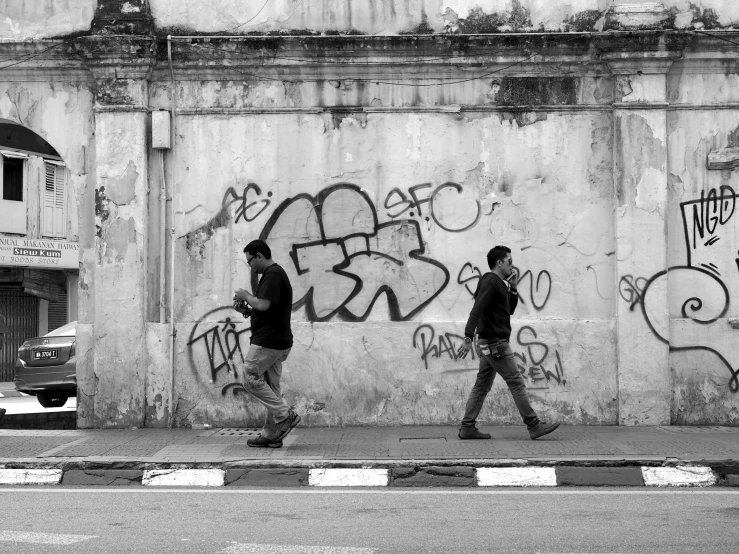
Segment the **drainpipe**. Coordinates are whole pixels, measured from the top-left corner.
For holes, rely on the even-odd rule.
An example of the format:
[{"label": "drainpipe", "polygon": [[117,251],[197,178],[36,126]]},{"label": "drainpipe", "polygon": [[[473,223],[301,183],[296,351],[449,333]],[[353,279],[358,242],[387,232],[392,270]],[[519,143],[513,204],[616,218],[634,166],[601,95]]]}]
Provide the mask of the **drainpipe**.
[{"label": "drainpipe", "polygon": [[160,254],[159,267],[159,323],[162,324],[166,323],[166,184],[164,166],[164,154],[162,150],[159,150],[160,178],[159,213],[160,220],[159,239],[159,250]]},{"label": "drainpipe", "polygon": [[[175,399],[174,358],[176,331],[174,317],[175,289],[174,281],[175,269],[175,201],[175,183],[173,178],[170,182],[168,199],[170,204],[170,232],[169,255],[170,259],[169,278],[169,329],[171,338],[169,356],[170,393],[169,404],[169,418],[168,427],[172,428],[174,424],[176,405]],[[176,168],[174,162],[175,158],[176,128],[177,93],[172,60],[172,36],[168,34],[167,43],[168,60],[172,86],[172,133],[171,148],[173,164],[173,172]]]}]

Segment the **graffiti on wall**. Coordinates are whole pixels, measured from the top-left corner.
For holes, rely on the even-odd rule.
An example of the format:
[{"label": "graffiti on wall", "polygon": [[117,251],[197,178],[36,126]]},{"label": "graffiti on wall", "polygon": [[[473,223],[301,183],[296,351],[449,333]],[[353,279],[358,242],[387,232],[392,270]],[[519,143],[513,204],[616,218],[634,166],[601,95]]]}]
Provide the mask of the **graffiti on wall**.
[{"label": "graffiti on wall", "polygon": [[[520,328],[516,335],[516,344],[513,348],[517,366],[520,373],[528,383],[527,387],[533,390],[540,389],[547,389],[556,385],[565,386],[567,383],[561,351],[555,345],[541,339],[537,332],[532,326],[527,325]],[[458,347],[464,339],[464,335],[448,332],[439,332],[431,324],[422,324],[414,331],[412,343],[413,348],[420,351],[420,357],[424,364],[425,369],[429,369],[429,361],[441,359],[459,360],[457,353]],[[473,361],[475,360],[476,348],[472,348],[471,352]]]},{"label": "graffiti on wall", "polygon": [[272,192],[267,192],[267,198],[261,198],[262,194],[262,189],[255,183],[250,182],[244,188],[240,196],[233,187],[229,187],[224,195],[222,203],[224,208],[226,209],[233,204],[237,204],[234,223],[238,224],[240,220],[249,223],[257,219],[271,204],[271,200]]},{"label": "graffiti on wall", "polygon": [[[542,311],[546,306],[552,291],[552,278],[550,273],[545,269],[538,272],[535,279],[534,274],[530,269],[522,272],[519,268],[514,266],[516,271],[519,276],[518,281],[518,285],[519,301],[525,306],[530,306],[537,311]],[[468,262],[463,265],[458,274],[457,279],[458,284],[464,285],[469,294],[473,297],[477,286],[477,282],[483,274],[478,267]]]},{"label": "graffiti on wall", "polygon": [[517,360],[517,365],[521,374],[530,381],[529,389],[533,390],[540,389],[548,389],[550,384],[566,386],[567,382],[564,376],[564,368],[561,352],[554,345],[550,345],[540,339],[534,328],[530,326],[524,326],[519,329],[516,337],[517,343],[524,351],[513,353]]},{"label": "graffiti on wall", "polygon": [[[464,335],[447,332],[438,334],[433,326],[429,324],[423,324],[416,328],[413,334],[412,344],[414,349],[419,349],[421,352],[421,359],[424,363],[426,370],[429,366],[429,358],[436,359],[446,356],[453,360],[459,359],[457,355],[457,350],[459,346],[464,340]],[[473,348],[471,352],[471,359],[475,360],[475,352]]]},{"label": "graffiti on wall", "polygon": [[243,377],[239,372],[239,363],[244,361],[244,352],[241,345],[242,335],[250,331],[250,326],[246,320],[230,306],[223,306],[206,313],[191,330],[187,343],[192,368],[207,367],[209,371],[210,382],[231,381],[220,390],[224,396],[230,389],[235,394],[246,391],[240,381]]},{"label": "graffiti on wall", "polygon": [[428,204],[429,215],[425,216],[427,221],[432,220],[442,229],[448,232],[464,232],[474,227],[479,221],[482,215],[480,202],[474,198],[469,207],[460,209],[457,198],[453,198],[455,192],[457,197],[465,191],[461,185],[451,182],[446,182],[432,189],[432,183],[424,183],[408,187],[408,194],[399,188],[393,188],[385,198],[384,207],[387,211],[389,217],[394,219],[406,213],[411,217],[415,216],[424,217],[425,204]]},{"label": "graffiti on wall", "polygon": [[[739,302],[739,260],[734,253],[739,232],[734,215],[737,195],[731,187],[725,185],[707,192],[701,191],[700,198],[680,204],[687,251],[687,265],[671,267],[648,278],[627,276],[622,277],[619,287],[621,297],[633,307],[638,304],[647,323],[657,339],[669,345],[670,351],[707,351],[716,356],[728,371],[728,388],[734,393],[739,392],[739,349],[726,346],[732,342],[727,334],[733,332],[730,327],[722,328],[714,324],[728,313],[732,297]],[[669,290],[669,314],[678,313],[682,319],[674,320],[660,316],[664,310],[655,291]],[[670,284],[667,289],[668,275]]]},{"label": "graffiti on wall", "polygon": [[[265,192],[255,183],[248,183],[239,193],[236,187],[229,187],[223,197],[221,209],[214,219],[195,232],[212,235],[213,228],[228,224],[251,224],[266,212],[270,214],[258,237],[288,254],[290,263],[283,264],[293,287],[293,310],[304,308],[308,321],[321,322],[337,317],[344,321],[359,322],[367,319],[380,298],[384,296],[390,321],[406,321],[417,315],[445,289],[451,277],[444,264],[427,256],[419,222],[413,216],[425,217],[447,232],[460,232],[472,228],[480,219],[480,203],[466,196],[461,215],[455,213],[449,195],[463,196],[464,188],[456,183],[444,183],[434,188],[428,183],[411,187],[406,191],[396,188],[386,195],[384,204],[391,220],[380,223],[376,207],[365,189],[350,183],[339,183],[326,187],[315,196],[305,193],[286,199],[269,212],[273,202],[271,192]],[[195,369],[207,366],[210,383],[227,382],[221,392],[243,393],[238,361],[243,360],[242,335],[250,330],[247,322],[228,305],[203,315],[191,332],[187,343],[191,365]],[[429,327],[413,335],[424,352],[423,359],[453,353],[460,338],[449,333],[435,337],[433,328]],[[252,288],[256,289],[258,276],[252,275]]]},{"label": "graffiti on wall", "polygon": [[[445,289],[451,277],[443,264],[425,255],[426,250],[418,221],[411,219],[400,219],[379,223],[376,208],[365,190],[351,183],[339,183],[323,189],[318,195],[300,194],[283,202],[274,210],[260,236],[266,242],[285,246],[293,263],[285,267],[294,289],[294,309],[305,308],[308,319],[315,322],[327,321],[337,316],[345,321],[365,321],[379,298],[384,295],[387,303],[390,321],[405,321],[414,317]],[[256,275],[252,284],[256,287]]]}]

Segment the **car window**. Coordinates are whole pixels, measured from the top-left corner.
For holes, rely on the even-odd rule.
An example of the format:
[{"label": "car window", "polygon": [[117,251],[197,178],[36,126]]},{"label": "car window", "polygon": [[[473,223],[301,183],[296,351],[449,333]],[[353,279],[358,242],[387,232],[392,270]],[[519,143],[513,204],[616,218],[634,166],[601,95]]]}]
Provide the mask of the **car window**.
[{"label": "car window", "polygon": [[45,337],[64,336],[76,336],[76,328],[77,322],[75,321],[69,323],[46,334]]}]

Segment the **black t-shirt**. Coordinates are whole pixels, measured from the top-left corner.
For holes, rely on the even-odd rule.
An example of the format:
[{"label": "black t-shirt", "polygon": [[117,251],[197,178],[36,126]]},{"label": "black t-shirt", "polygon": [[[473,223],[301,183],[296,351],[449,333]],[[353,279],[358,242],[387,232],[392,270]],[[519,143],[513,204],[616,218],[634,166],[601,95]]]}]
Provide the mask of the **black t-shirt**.
[{"label": "black t-shirt", "polygon": [[266,311],[253,310],[252,315],[251,344],[277,350],[283,350],[293,347],[293,337],[290,323],[292,308],[292,288],[287,275],[282,267],[275,263],[266,268],[262,274],[255,295],[258,298],[272,301],[269,307]]}]

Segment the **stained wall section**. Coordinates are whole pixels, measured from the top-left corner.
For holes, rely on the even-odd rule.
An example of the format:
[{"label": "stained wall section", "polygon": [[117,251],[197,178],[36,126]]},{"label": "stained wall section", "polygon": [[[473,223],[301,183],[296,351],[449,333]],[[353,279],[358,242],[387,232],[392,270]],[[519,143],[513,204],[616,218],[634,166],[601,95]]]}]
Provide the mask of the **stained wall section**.
[{"label": "stained wall section", "polygon": [[[318,113],[235,113],[244,106],[231,103],[219,113],[182,115],[178,119],[174,178],[178,186],[175,379],[178,423],[256,424],[263,411],[242,393],[237,359],[248,349],[249,323],[228,307],[234,289],[253,284],[241,250],[252,238],[266,239],[293,282],[295,346],[286,365],[285,392],[288,401],[307,413],[309,424],[399,424],[456,422],[475,375],[478,360],[456,358],[477,279],[487,269],[485,254],[494,244],[509,244],[522,275],[521,299],[511,340],[540,414],[574,423],[616,423],[617,417],[616,362],[612,161],[612,114],[607,110],[517,114],[485,110],[444,113],[349,110],[344,114]],[[498,423],[519,421],[503,383],[495,387],[482,418]],[[210,84],[220,98],[239,98],[239,84]],[[183,84],[180,98],[201,100],[204,88],[198,83]],[[167,86],[153,87],[152,103],[167,102]],[[241,99],[263,98],[275,85],[264,85]],[[272,107],[291,100],[282,94]],[[185,113],[195,105],[180,106]]]},{"label": "stained wall section", "polygon": [[[710,169],[708,163],[710,154],[739,145],[739,114],[732,108],[739,100],[736,86],[737,72],[726,66],[711,67],[702,75],[691,74],[677,65],[669,82],[669,90],[676,109],[669,113],[669,182],[668,259],[670,270],[667,275],[670,303],[670,364],[674,379],[673,390],[672,419],[677,424],[709,424],[717,422],[736,423],[739,419],[739,399],[737,329],[731,324],[739,315],[739,227],[736,210],[739,176],[736,169]],[[695,107],[696,99],[703,103],[703,107]]]}]

